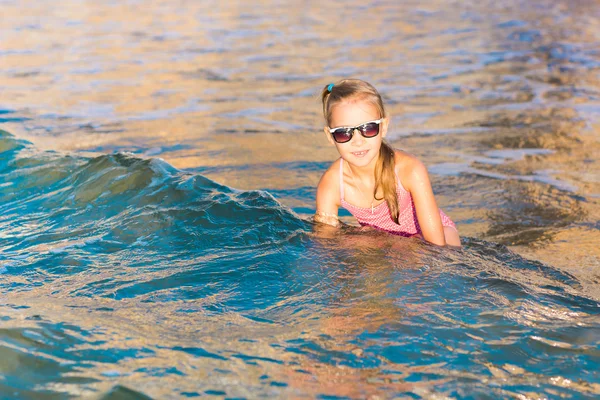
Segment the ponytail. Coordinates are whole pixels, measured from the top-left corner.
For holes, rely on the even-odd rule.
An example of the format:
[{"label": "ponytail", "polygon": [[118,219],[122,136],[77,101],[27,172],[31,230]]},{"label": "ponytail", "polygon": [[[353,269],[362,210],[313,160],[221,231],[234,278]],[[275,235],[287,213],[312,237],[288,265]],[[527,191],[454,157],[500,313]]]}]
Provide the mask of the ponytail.
[{"label": "ponytail", "polygon": [[[374,198],[377,200],[385,200],[388,206],[393,221],[399,224],[399,209],[396,188],[395,161],[395,156],[393,148],[385,142],[382,141],[377,162],[375,168],[375,179]],[[378,198],[376,197],[379,187],[381,187],[383,192],[383,198]]]}]

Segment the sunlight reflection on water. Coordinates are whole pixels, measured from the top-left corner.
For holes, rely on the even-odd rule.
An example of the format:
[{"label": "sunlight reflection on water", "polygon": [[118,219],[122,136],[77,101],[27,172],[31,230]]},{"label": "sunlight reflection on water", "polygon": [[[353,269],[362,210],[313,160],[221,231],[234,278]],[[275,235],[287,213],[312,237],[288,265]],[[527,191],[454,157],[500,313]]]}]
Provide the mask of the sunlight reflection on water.
[{"label": "sunlight reflection on water", "polygon": [[[600,184],[598,180],[599,5],[584,1],[442,2],[441,0],[361,3],[219,2],[67,2],[58,7],[49,3],[3,1],[0,49],[0,127],[12,133],[0,137],[0,289],[5,300],[0,309],[0,392],[30,397],[149,395],[159,398],[205,395],[236,397],[394,396],[595,397],[600,393],[598,338]],[[337,155],[323,135],[318,92],[326,84],[347,75],[368,79],[380,89],[392,116],[391,143],[418,156],[429,168],[439,204],[456,222],[468,245],[458,252],[350,228],[328,239],[314,237],[308,217],[314,210],[314,189],[322,172]]]}]

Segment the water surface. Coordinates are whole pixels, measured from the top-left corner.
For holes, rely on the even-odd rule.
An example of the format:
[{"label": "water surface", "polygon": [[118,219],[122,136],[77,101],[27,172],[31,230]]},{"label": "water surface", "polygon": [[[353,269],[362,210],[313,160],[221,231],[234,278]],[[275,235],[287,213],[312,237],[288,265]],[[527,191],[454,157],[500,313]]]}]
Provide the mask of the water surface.
[{"label": "water surface", "polygon": [[[599,388],[600,192],[598,160],[600,6],[591,1],[492,1],[264,2],[65,2],[61,5],[3,0],[0,34],[0,285],[3,301],[0,310],[0,392],[6,397],[44,398],[122,396],[165,398],[211,395],[223,397],[491,397],[598,397]],[[323,136],[318,93],[325,84],[350,75],[371,81],[382,92],[392,117],[391,144],[416,154],[429,167],[438,203],[456,222],[466,242],[463,250],[440,249],[420,242],[349,228],[333,233],[316,229],[310,221],[318,178],[337,154]],[[346,213],[344,222],[356,225]]]}]

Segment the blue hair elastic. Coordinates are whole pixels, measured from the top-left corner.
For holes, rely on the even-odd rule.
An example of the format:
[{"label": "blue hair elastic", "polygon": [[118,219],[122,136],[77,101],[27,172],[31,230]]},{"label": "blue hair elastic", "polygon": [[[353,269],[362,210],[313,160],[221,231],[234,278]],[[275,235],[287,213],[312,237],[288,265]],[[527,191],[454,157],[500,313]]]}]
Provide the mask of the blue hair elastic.
[{"label": "blue hair elastic", "polygon": [[331,92],[333,87],[334,87],[334,83],[330,83],[327,87],[327,89],[330,93]]}]

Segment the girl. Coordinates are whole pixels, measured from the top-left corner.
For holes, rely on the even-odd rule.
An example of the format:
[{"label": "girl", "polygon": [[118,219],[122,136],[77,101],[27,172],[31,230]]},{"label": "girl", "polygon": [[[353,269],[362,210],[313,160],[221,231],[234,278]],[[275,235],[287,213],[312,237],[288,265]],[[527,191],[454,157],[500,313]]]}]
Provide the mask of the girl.
[{"label": "girl", "polygon": [[419,235],[429,242],[440,245],[460,246],[460,239],[455,225],[437,206],[425,166],[411,154],[391,148],[383,139],[387,133],[389,121],[380,95],[374,87],[368,83],[358,79],[347,79],[325,87],[322,93],[323,111],[327,126],[323,129],[329,142],[336,147],[341,157],[333,163],[321,178],[317,190],[315,221],[338,226],[338,208],[342,206],[355,216],[361,225],[368,226],[404,236]]}]

